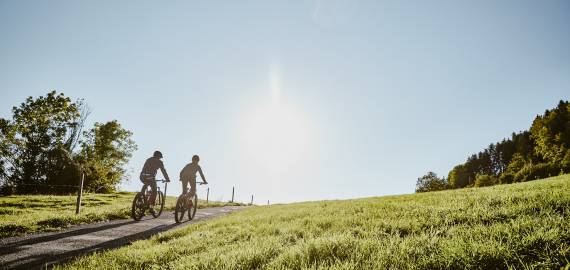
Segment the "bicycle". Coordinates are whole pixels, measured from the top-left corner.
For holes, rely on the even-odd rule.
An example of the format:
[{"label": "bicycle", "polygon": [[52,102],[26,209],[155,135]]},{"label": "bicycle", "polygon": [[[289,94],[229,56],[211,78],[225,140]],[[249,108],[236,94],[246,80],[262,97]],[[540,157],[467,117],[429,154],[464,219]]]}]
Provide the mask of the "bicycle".
[{"label": "bicycle", "polygon": [[134,198],[132,204],[131,212],[131,216],[135,221],[139,221],[144,216],[147,209],[152,215],[155,218],[159,217],[163,211],[165,203],[167,185],[169,181],[163,180],[153,180],[157,182],[161,182],[165,184],[164,193],[161,191],[159,186],[157,186],[157,193],[155,197],[155,201],[154,205],[150,205],[150,199],[152,192],[151,185],[145,182],[140,192],[137,193]]},{"label": "bicycle", "polygon": [[[189,192],[186,193],[182,194],[178,197],[175,209],[175,219],[176,223],[180,223],[183,219],[186,211],[188,212],[188,220],[192,220],[195,216],[198,204],[198,197],[196,191],[192,199]],[[203,182],[196,182],[201,185],[206,184]]]}]

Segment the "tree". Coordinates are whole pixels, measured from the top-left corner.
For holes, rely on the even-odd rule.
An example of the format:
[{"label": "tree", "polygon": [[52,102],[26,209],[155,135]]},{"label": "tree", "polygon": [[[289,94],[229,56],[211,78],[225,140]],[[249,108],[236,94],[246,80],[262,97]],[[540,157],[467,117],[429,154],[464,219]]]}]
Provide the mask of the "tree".
[{"label": "tree", "polygon": [[0,118],[0,185],[4,185],[8,174],[7,161],[5,157],[7,157],[9,153],[9,143],[7,135],[6,135],[11,129],[9,125],[9,121],[5,119]]},{"label": "tree", "polygon": [[570,173],[570,148],[566,153],[562,161],[561,168],[563,173]]},{"label": "tree", "polygon": [[449,185],[453,188],[463,188],[469,185],[469,180],[470,176],[466,169],[464,165],[457,165],[450,171],[448,177]]},{"label": "tree", "polygon": [[36,192],[42,192],[41,188],[53,183],[62,181],[66,182],[71,179],[64,179],[67,171],[74,167],[69,157],[78,141],[81,129],[86,116],[85,106],[82,100],[73,102],[63,94],[53,91],[44,96],[36,98],[28,97],[25,102],[12,109],[13,116],[12,120],[0,119],[0,158],[2,167],[2,175],[4,184],[17,186],[18,191],[23,193]]},{"label": "tree", "polygon": [[552,110],[546,110],[544,115],[536,117],[530,129],[532,138],[536,141],[536,145],[534,149],[535,153],[543,159],[544,161],[555,164],[560,164],[567,150],[570,149],[570,104],[566,101],[561,100],[556,108]]},{"label": "tree", "polygon": [[535,142],[532,138],[529,131],[524,131],[517,134],[513,133],[511,139],[514,144],[514,153],[519,153],[523,157],[528,160],[534,162],[539,162],[538,158],[534,154]]},{"label": "tree", "polygon": [[512,158],[506,170],[508,173],[515,174],[527,165],[527,161],[525,159],[521,154],[517,153],[515,153]]},{"label": "tree", "polygon": [[[570,102],[561,100],[555,109],[548,110],[542,115],[538,115],[533,122],[530,130],[517,133],[512,133],[511,137],[490,145],[482,151],[468,157],[465,163],[456,166],[448,173],[448,180],[451,187],[458,188],[486,185],[490,183],[495,184],[499,183],[504,184],[523,181],[527,181],[551,176],[570,171]],[[479,176],[483,177],[480,181],[476,181]]]},{"label": "tree", "polygon": [[449,186],[446,180],[438,178],[437,174],[433,172],[430,171],[423,176],[419,178],[418,179],[416,185],[416,193],[425,192],[435,191],[448,189],[450,187]]},{"label": "tree", "polygon": [[85,138],[81,142],[81,151],[77,158],[78,162],[83,165],[86,176],[84,185],[87,191],[106,192],[114,191],[117,185],[123,180],[125,172],[124,168],[130,158],[137,147],[132,138],[132,132],[125,129],[115,120],[105,123],[95,123],[95,127],[84,133]]},{"label": "tree", "polygon": [[[0,183],[3,192],[34,193],[64,193],[76,191],[81,172],[84,171],[87,177],[84,187],[88,191],[113,191],[118,183],[124,178],[126,165],[136,146],[131,138],[132,133],[122,127],[116,120],[102,124],[97,122],[94,127],[88,131],[83,131],[84,123],[90,112],[82,100],[73,101],[63,94],[53,91],[44,96],[27,98],[25,102],[13,108],[12,120],[0,119]],[[80,145],[80,151],[75,149]]]}]

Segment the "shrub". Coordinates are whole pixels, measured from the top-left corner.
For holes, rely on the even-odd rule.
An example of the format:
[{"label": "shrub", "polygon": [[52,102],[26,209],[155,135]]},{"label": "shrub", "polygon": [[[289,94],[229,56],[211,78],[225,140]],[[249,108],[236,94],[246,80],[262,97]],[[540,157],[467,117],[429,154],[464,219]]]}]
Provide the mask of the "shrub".
[{"label": "shrub", "polygon": [[514,182],[515,175],[511,173],[504,173],[500,175],[499,179],[498,179],[500,184],[510,184]]},{"label": "shrub", "polygon": [[566,153],[561,163],[561,169],[563,173],[570,173],[570,148]]},{"label": "shrub", "polygon": [[440,178],[433,172],[429,172],[425,174],[427,175],[421,176],[423,177],[418,178],[416,185],[416,193],[425,192],[444,190],[449,188],[449,185],[446,179],[442,178]]},{"label": "shrub", "polygon": [[15,194],[15,187],[11,185],[7,185],[5,184],[1,186],[0,187],[0,195],[5,196],[6,196],[10,195]]},{"label": "shrub", "polygon": [[508,165],[507,170],[508,173],[510,173],[514,174],[522,169],[527,163],[527,162],[522,154],[518,153],[515,153],[512,158]]},{"label": "shrub", "polygon": [[498,182],[495,176],[485,175],[477,175],[475,183],[475,187],[479,187],[490,186],[494,185]]},{"label": "shrub", "polygon": [[561,169],[559,165],[548,163],[541,163],[525,167],[515,174],[514,181],[517,182],[523,182],[535,180],[559,175],[561,171]]}]

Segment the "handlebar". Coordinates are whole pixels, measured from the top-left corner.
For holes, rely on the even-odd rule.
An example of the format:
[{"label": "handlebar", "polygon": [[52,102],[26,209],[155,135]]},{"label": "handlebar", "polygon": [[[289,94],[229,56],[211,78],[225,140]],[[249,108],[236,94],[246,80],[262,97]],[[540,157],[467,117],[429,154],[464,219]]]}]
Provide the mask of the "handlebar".
[{"label": "handlebar", "polygon": [[198,184],[203,185],[207,184],[208,183],[202,182],[195,182]]},{"label": "handlebar", "polygon": [[163,179],[159,179],[161,180],[155,180],[156,182],[160,182],[164,183],[167,182],[171,182]]}]

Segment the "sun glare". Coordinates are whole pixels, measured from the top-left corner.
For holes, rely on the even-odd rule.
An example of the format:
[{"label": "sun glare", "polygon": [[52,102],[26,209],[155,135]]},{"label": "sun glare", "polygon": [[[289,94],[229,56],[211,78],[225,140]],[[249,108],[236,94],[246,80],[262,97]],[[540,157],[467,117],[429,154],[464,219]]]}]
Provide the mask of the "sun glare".
[{"label": "sun glare", "polygon": [[255,162],[258,168],[266,170],[272,177],[277,178],[284,172],[291,171],[295,164],[302,161],[310,146],[310,127],[307,121],[307,117],[303,113],[301,109],[288,104],[283,100],[278,73],[273,71],[270,75],[271,101],[261,102],[261,104],[253,108],[244,116],[241,128],[241,141],[243,149],[249,160]]}]

